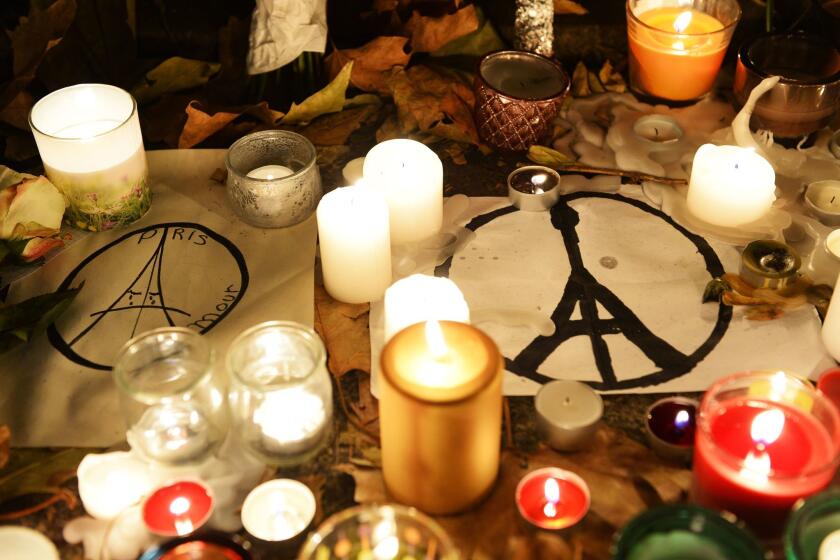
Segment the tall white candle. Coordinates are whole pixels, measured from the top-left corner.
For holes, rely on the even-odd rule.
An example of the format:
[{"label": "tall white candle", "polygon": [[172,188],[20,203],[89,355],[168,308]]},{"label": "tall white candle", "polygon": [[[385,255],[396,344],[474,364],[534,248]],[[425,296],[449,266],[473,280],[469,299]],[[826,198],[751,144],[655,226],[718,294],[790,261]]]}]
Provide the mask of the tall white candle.
[{"label": "tall white candle", "polygon": [[326,289],[334,299],[350,303],[359,303],[380,300],[391,281],[391,264],[388,207],[382,196],[366,186],[359,185],[335,189],[322,198],[317,209],[321,264]]},{"label": "tall white candle", "polygon": [[688,209],[697,217],[711,224],[729,227],[734,227],[754,221],[762,217],[770,208],[775,198],[775,174],[771,165],[752,149],[733,146],[717,146],[710,144],[705,144],[698,149],[694,157],[687,197]]},{"label": "tall white candle", "polygon": [[393,139],[378,144],[368,152],[363,165],[364,181],[385,196],[390,212],[390,229],[391,241],[394,245],[419,241],[435,234],[440,230],[442,223],[443,191],[443,170],[441,161],[433,151],[421,143],[406,139]]},{"label": "tall white candle", "polygon": [[248,178],[271,180],[279,179],[293,174],[294,170],[282,165],[265,165],[251,170],[247,175]]},{"label": "tall white candle", "polygon": [[83,504],[88,514],[97,519],[109,520],[114,518],[127,508],[137,503],[152,489],[153,483],[146,464],[126,452],[114,452],[106,454],[90,454],[85,456],[79,465],[77,472],[79,493]]},{"label": "tall white candle", "polygon": [[829,354],[836,360],[840,361],[840,277],[838,277],[822,327],[821,334],[823,342]]},{"label": "tall white candle", "polygon": [[462,293],[454,282],[449,279],[419,274],[415,274],[397,281],[386,290],[384,299],[385,327],[385,343],[400,330],[414,324],[431,320],[448,320],[466,323],[470,322],[469,308]]}]

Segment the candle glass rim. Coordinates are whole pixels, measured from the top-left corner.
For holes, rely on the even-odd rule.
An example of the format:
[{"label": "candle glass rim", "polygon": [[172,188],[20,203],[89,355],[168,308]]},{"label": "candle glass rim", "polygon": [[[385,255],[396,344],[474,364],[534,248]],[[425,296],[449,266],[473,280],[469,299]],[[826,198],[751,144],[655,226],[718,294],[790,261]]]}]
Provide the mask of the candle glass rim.
[{"label": "candle glass rim", "polygon": [[[626,0],[626,12],[628,19],[632,19],[633,23],[642,27],[650,31],[680,38],[693,38],[713,36],[719,34],[727,33],[738,24],[743,13],[739,3],[735,0],[723,0],[738,10],[730,23],[725,24],[721,21],[723,27],[717,30],[697,33],[689,33],[665,30],[650,25],[642,21],[634,12],[631,6],[632,0]],[[693,6],[685,6],[675,5],[673,6],[657,6],[651,9],[669,8],[674,7],[679,8],[683,7],[689,10],[694,10],[709,15],[708,13]],[[651,10],[646,10],[644,13]]]},{"label": "candle glass rim", "polygon": [[655,438],[657,442],[668,447],[677,450],[684,450],[693,448],[694,442],[689,443],[684,445],[676,444],[662,438],[656,434],[651,426],[651,414],[653,410],[664,403],[673,402],[686,405],[691,406],[695,409],[695,432],[697,427],[697,421],[700,404],[699,400],[688,397],[677,395],[660,398],[647,407],[644,417],[644,424],[646,432],[649,436]]},{"label": "candle glass rim", "polygon": [[[232,340],[227,349],[225,363],[227,370],[237,382],[246,387],[263,391],[270,391],[300,384],[318,372],[319,368],[326,364],[326,352],[323,341],[313,329],[294,321],[285,321],[275,320],[262,322],[243,331]],[[300,340],[305,342],[308,350],[312,353],[312,365],[306,373],[302,375],[281,380],[277,380],[267,383],[259,383],[242,376],[243,368],[233,367],[234,349],[253,335],[262,331],[280,331],[284,333],[292,333]]]},{"label": "candle glass rim", "polygon": [[188,535],[181,535],[175,530],[166,532],[154,530],[145,522],[147,505],[156,494],[161,491],[178,485],[187,484],[199,487],[208,497],[210,502],[210,506],[204,515],[193,524],[194,529],[191,533],[197,531],[207,523],[215,510],[216,504],[216,499],[211,487],[195,477],[187,477],[171,481],[155,486],[143,499],[140,505],[141,518],[146,529],[153,534],[166,537],[180,537]]},{"label": "candle glass rim", "polygon": [[779,74],[767,73],[752,57],[750,50],[762,41],[770,41],[778,39],[787,39],[808,42],[828,48],[833,48],[840,58],[840,53],[832,44],[821,37],[810,34],[794,32],[788,33],[763,33],[755,36],[745,41],[738,50],[737,57],[747,70],[756,74],[762,79],[774,76],[779,76],[779,83],[791,87],[810,88],[814,86],[821,86],[832,85],[840,80],[840,69],[833,73],[826,76],[806,80],[786,77]]},{"label": "candle glass rim", "polygon": [[530,471],[523,476],[518,483],[515,492],[515,502],[520,515],[528,522],[540,528],[546,528],[530,515],[522,508],[521,501],[522,493],[526,485],[536,478],[544,474],[549,474],[550,478],[563,480],[572,483],[580,489],[584,495],[585,499],[585,506],[578,516],[574,516],[566,526],[561,528],[556,529],[559,530],[571,527],[580,522],[587,514],[591,507],[591,492],[588,485],[581,476],[572,471],[558,467],[549,466],[535,469]]},{"label": "candle glass rim", "polygon": [[[286,182],[301,176],[310,170],[317,162],[317,151],[311,141],[304,136],[295,132],[284,130],[265,130],[248,134],[238,139],[230,146],[225,155],[225,166],[229,172],[234,172],[240,179],[257,183],[273,183]],[[304,166],[288,175],[271,179],[247,176],[253,169],[243,171],[231,162],[231,153],[256,140],[279,138],[284,137],[299,142],[305,146],[309,156]],[[265,165],[283,165],[275,163]]]},{"label": "candle glass rim", "polygon": [[[241,506],[240,517],[244,530],[250,535],[262,541],[272,543],[277,543],[286,542],[294,539],[305,532],[314,519],[317,509],[317,503],[314,494],[310,488],[306,485],[297,480],[289,478],[276,478],[260,484],[253,488],[247,495]],[[246,512],[251,504],[256,501],[258,492],[263,492],[277,488],[291,488],[300,489],[299,495],[304,496],[308,506],[306,510],[307,514],[304,526],[296,533],[285,539],[280,539],[272,540],[259,535],[247,526],[251,523],[246,522]]]},{"label": "candle glass rim", "polygon": [[192,542],[206,542],[212,544],[224,546],[234,551],[243,560],[251,560],[252,556],[249,551],[233,538],[226,533],[216,530],[211,530],[176,538],[152,546],[142,553],[137,560],[160,560],[164,554],[170,552],[179,546],[185,544]]},{"label": "candle glass rim", "polygon": [[438,541],[442,552],[440,556],[441,560],[456,560],[460,559],[460,553],[447,533],[437,521],[416,508],[395,503],[380,503],[357,505],[335,513],[322,522],[308,537],[297,558],[301,560],[308,560],[314,558],[315,552],[326,536],[332,534],[343,523],[355,517],[375,516],[381,512],[391,510],[391,518],[406,517],[416,521],[430,531]]},{"label": "candle glass rim", "polygon": [[783,544],[786,558],[793,560],[803,560],[810,558],[801,551],[800,538],[800,533],[805,530],[814,517],[826,512],[826,511],[840,513],[840,488],[835,487],[826,490],[806,499],[801,499],[795,504],[786,524],[783,536]]},{"label": "candle glass rim", "polygon": [[185,327],[162,327],[146,331],[128,340],[117,353],[112,370],[116,384],[123,392],[139,402],[146,404],[156,404],[161,394],[156,394],[153,402],[143,397],[143,391],[139,388],[134,386],[128,375],[129,371],[121,365],[121,360],[136,345],[147,340],[166,335],[182,335],[192,344],[197,345],[202,359],[200,360],[204,367],[199,373],[190,373],[193,377],[190,382],[173,393],[168,393],[163,396],[189,393],[211,375],[214,352],[209,343],[202,334]]},{"label": "candle glass rim", "polygon": [[[567,96],[571,86],[571,79],[561,64],[555,60],[540,54],[534,52],[511,49],[500,49],[484,54],[476,64],[475,76],[486,87],[498,95],[511,100],[527,102],[543,102],[562,99]],[[557,70],[564,84],[558,92],[551,95],[540,97],[521,97],[504,92],[495,87],[490,84],[483,74],[483,67],[485,63],[491,59],[503,55],[510,55],[523,56],[547,62]]]},{"label": "candle glass rim", "polygon": [[[751,532],[730,512],[720,512],[694,504],[667,504],[643,511],[630,520],[623,528],[616,532],[611,549],[612,559],[617,560],[625,560],[630,552],[646,537],[662,533],[662,529],[650,531],[651,526],[655,529],[657,522],[664,520],[669,524],[675,524],[687,515],[693,517],[701,514],[705,521],[700,528],[705,529],[710,523],[743,545],[740,552],[751,551],[755,555],[751,558],[741,558],[737,560],[765,560],[765,553],[761,544]],[[667,528],[669,531],[684,530],[696,535],[703,535],[690,525],[684,529],[677,526]],[[729,539],[722,542],[729,544]],[[715,543],[721,542],[715,539]]]},{"label": "candle glass rim", "polygon": [[[64,87],[49,93],[37,101],[30,110],[28,116],[28,122],[33,131],[43,136],[57,141],[70,142],[87,141],[103,137],[121,128],[130,122],[138,112],[138,106],[135,98],[131,93],[121,88],[109,84],[95,83],[82,83]],[[131,110],[126,118],[117,124],[105,131],[93,135],[80,137],[66,137],[58,136],[45,132],[36,126],[33,115],[41,104],[51,97],[58,94],[65,93],[70,90],[83,88],[92,87],[115,90],[124,94],[131,100],[132,105]]]},{"label": "candle glass rim", "polygon": [[[721,460],[730,468],[740,469],[746,458],[737,456],[719,446],[715,441],[712,435],[708,409],[711,405],[711,400],[717,396],[727,384],[742,381],[752,377],[757,381],[770,381],[771,376],[781,373],[785,375],[786,381],[797,385],[797,389],[807,392],[816,400],[822,401],[825,405],[833,424],[833,433],[827,428],[834,450],[833,458],[820,465],[813,467],[806,471],[793,474],[781,474],[771,468],[767,474],[768,478],[776,480],[796,480],[816,476],[837,468],[840,463],[840,413],[829,397],[815,388],[808,380],[784,370],[756,370],[736,373],[718,380],[707,389],[703,396],[696,420],[696,442],[702,436],[707,440],[710,446],[714,448]],[[764,397],[755,397],[759,400],[779,403],[784,402],[790,406],[797,406],[787,403],[780,398],[775,400]],[[811,416],[811,411],[801,411]]]}]

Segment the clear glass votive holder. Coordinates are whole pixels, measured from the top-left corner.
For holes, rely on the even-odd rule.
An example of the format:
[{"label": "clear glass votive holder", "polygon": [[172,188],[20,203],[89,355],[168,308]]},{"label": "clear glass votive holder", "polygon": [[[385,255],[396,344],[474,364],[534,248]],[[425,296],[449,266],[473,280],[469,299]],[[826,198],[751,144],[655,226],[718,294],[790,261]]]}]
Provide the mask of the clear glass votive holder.
[{"label": "clear glass votive holder", "polygon": [[257,325],[243,332],[232,342],[227,355],[227,366],[232,385],[230,399],[233,418],[240,441],[250,453],[269,464],[285,466],[303,463],[318,453],[328,440],[331,433],[333,408],[331,379],[326,367],[326,351],[320,338],[312,329],[297,323],[285,321],[272,321]]},{"label": "clear glass votive holder", "polygon": [[785,559],[790,560],[833,560],[840,551],[840,488],[833,488],[800,503],[791,516],[786,526],[784,538]]},{"label": "clear glass votive holder", "polygon": [[314,212],[323,193],[315,148],[307,138],[294,132],[278,130],[269,130],[252,133],[236,141],[230,148],[226,158],[227,178],[226,182],[228,198],[236,214],[245,222],[258,227],[271,228],[292,226],[305,220]]},{"label": "clear glass votive holder", "polygon": [[128,429],[127,440],[132,447],[150,460],[171,465],[197,463],[211,455],[223,441],[227,426],[227,410],[224,390],[213,374],[212,362],[213,354],[208,342],[199,334],[186,328],[172,327],[151,330],[128,341],[118,353],[113,371],[115,381],[120,390],[122,410]]},{"label": "clear glass votive holder", "polygon": [[753,536],[715,511],[692,505],[667,505],[648,510],[634,518],[618,533],[612,549],[612,560],[670,560],[678,558],[685,559],[745,560],[765,560],[765,555],[761,545]]},{"label": "clear glass votive holder", "polygon": [[778,539],[793,505],[800,499],[816,494],[828,486],[837,469],[840,446],[840,415],[831,400],[805,379],[783,371],[760,371],[735,374],[718,381],[706,391],[698,413],[693,467],[695,500],[703,506],[733,513],[761,537]]},{"label": "clear glass votive holder", "polygon": [[684,102],[695,100],[705,95],[712,89],[735,28],[741,16],[741,11],[737,0],[693,0],[686,2],[679,0],[628,0],[626,6],[628,33],[630,88],[641,95],[669,101]]},{"label": "clear glass votive holder", "polygon": [[392,504],[380,506],[372,505],[356,506],[340,512],[327,519],[309,538],[298,556],[298,560],[339,560],[354,558],[414,558],[428,560],[457,560],[461,557],[449,537],[436,521],[415,509],[400,505]]},{"label": "clear glass votive holder", "polygon": [[151,198],[146,159],[135,99],[127,92],[114,86],[103,84],[80,84],[52,92],[37,102],[30,112],[29,121],[48,178],[64,195],[67,205],[64,217],[66,222],[79,229],[101,231],[135,222],[150,208]]}]

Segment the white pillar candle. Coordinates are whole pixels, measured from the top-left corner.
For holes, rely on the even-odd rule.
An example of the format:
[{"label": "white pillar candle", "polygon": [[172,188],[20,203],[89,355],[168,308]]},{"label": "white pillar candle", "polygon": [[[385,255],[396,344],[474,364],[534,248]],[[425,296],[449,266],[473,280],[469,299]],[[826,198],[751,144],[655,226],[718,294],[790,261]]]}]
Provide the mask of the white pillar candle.
[{"label": "white pillar candle", "polygon": [[275,479],[262,484],[256,488],[247,496],[241,511],[242,524],[248,533],[264,541],[276,542],[291,539],[305,530],[313,520],[316,510],[316,504],[314,496],[307,486],[297,481],[289,479]]},{"label": "white pillar candle", "polygon": [[694,157],[687,197],[688,209],[697,217],[711,224],[728,227],[736,227],[759,219],[769,210],[775,198],[775,174],[771,165],[753,150],[734,146],[717,146],[710,144],[705,144],[698,149]]},{"label": "white pillar candle", "polygon": [[98,519],[108,520],[114,518],[129,507],[139,502],[154,486],[146,464],[134,457],[130,452],[115,452],[106,454],[90,454],[85,456],[79,465],[77,472],[79,493],[83,504],[88,514]]},{"label": "white pillar candle", "polygon": [[390,212],[391,241],[394,245],[419,241],[435,234],[441,229],[443,200],[443,170],[441,161],[433,151],[421,143],[406,139],[393,139],[378,144],[368,152],[363,165],[363,174],[365,182],[385,196]]},{"label": "white pillar candle", "polygon": [[386,290],[384,299],[385,327],[385,343],[399,331],[413,324],[433,320],[448,320],[466,323],[470,322],[469,308],[461,292],[453,281],[449,279],[419,274],[415,274],[397,281]]},{"label": "white pillar candle", "polygon": [[52,541],[39,532],[26,527],[13,526],[0,527],[0,560],[59,560],[59,553]]},{"label": "white pillar candle", "polygon": [[365,160],[364,156],[359,158],[356,158],[347,163],[342,170],[342,175],[346,184],[353,185],[363,178],[363,168]]},{"label": "white pillar candle", "polygon": [[248,178],[271,180],[279,179],[293,174],[294,170],[282,165],[266,165],[254,169],[247,174]]},{"label": "white pillar candle", "polygon": [[835,360],[840,361],[840,277],[838,277],[822,327],[821,334],[823,342],[828,352]]},{"label": "white pillar candle", "polygon": [[318,204],[317,215],[322,271],[326,290],[337,300],[349,303],[359,303],[380,300],[391,281],[391,264],[388,207],[383,197],[366,186],[358,185],[339,188],[325,195]]}]

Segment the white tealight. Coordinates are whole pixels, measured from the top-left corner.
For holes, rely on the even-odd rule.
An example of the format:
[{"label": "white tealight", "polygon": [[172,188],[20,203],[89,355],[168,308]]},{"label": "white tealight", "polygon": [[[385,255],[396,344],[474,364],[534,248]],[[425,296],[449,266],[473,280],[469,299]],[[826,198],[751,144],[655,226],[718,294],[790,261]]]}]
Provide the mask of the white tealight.
[{"label": "white tealight", "polygon": [[247,496],[241,511],[242,524],[247,532],[261,540],[272,542],[286,541],[302,533],[309,525],[314,517],[316,509],[315,497],[306,485],[292,479],[275,479],[259,485]]},{"label": "white tealight", "polygon": [[824,538],[820,545],[818,555],[818,560],[840,560],[840,529],[834,531]]},{"label": "white tealight", "polygon": [[269,180],[276,180],[293,174],[294,170],[282,165],[265,165],[252,170],[247,174],[247,178]]},{"label": "white tealight", "polygon": [[59,560],[59,553],[52,541],[38,531],[20,526],[2,526],[0,530],[0,560]]},{"label": "white tealight", "polygon": [[537,414],[537,425],[550,447],[560,451],[572,451],[580,449],[591,443],[597,429],[597,425],[603,414],[603,400],[590,386],[580,382],[568,380],[557,380],[544,385],[535,396],[535,407]]},{"label": "white tealight", "polygon": [[77,470],[79,495],[88,514],[98,519],[109,520],[114,518],[129,507],[139,502],[152,488],[153,484],[146,464],[134,457],[130,452],[115,452],[104,454],[89,454],[84,457]]},{"label": "white tealight", "polygon": [[823,180],[809,184],[806,189],[804,199],[811,213],[821,222],[826,225],[832,226],[836,226],[840,225],[840,180]]},{"label": "white tealight", "polygon": [[386,290],[384,299],[385,327],[385,343],[399,331],[411,325],[430,320],[447,320],[470,323],[469,308],[461,292],[453,281],[449,279],[419,274],[415,274],[397,281]]}]

